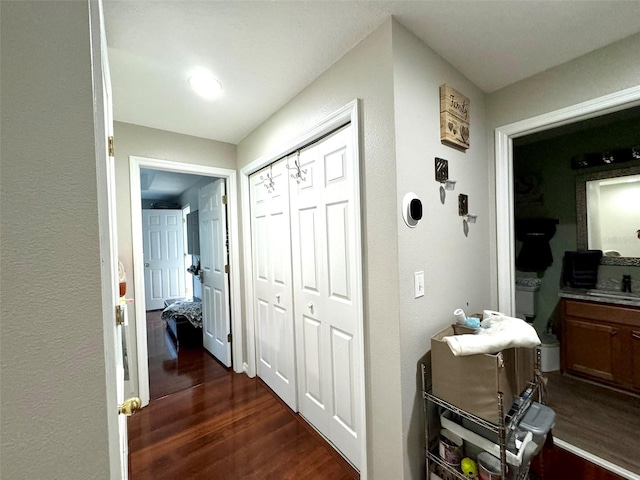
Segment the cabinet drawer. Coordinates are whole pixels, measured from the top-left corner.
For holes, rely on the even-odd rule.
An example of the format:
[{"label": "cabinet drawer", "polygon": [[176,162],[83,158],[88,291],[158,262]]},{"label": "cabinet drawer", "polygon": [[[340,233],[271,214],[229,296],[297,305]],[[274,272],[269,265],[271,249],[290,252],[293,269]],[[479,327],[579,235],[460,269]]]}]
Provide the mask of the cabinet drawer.
[{"label": "cabinet drawer", "polygon": [[564,305],[565,310],[564,312],[566,316],[576,317],[584,319],[603,321],[627,325],[640,328],[640,308],[634,307],[622,306],[592,302],[565,300]]}]

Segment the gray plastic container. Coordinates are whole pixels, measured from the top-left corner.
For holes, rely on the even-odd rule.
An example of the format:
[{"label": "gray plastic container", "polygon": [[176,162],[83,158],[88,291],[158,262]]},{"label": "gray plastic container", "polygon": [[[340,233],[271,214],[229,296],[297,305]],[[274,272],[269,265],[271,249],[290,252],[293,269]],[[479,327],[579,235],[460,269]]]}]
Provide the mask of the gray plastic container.
[{"label": "gray plastic container", "polygon": [[518,430],[522,432],[531,432],[533,435],[533,440],[540,448],[543,445],[547,434],[552,429],[555,424],[555,411],[547,406],[546,406],[534,401],[530,406],[521,420],[518,426]]}]

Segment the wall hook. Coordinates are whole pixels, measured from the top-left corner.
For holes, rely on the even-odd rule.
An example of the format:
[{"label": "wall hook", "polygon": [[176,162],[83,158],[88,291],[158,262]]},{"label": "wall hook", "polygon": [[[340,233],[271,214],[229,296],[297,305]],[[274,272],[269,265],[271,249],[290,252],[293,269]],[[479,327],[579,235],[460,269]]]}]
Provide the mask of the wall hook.
[{"label": "wall hook", "polygon": [[268,193],[272,193],[274,191],[275,185],[272,174],[272,167],[270,164],[269,168],[269,172],[265,173],[266,178],[262,175],[260,175],[260,179],[263,180],[263,183],[268,192]]},{"label": "wall hook", "polygon": [[302,181],[306,181],[306,179],[303,175],[307,173],[307,169],[301,169],[299,161],[300,155],[299,150],[296,154],[296,158],[294,161],[294,166],[292,167],[289,166],[288,159],[287,161],[286,168],[295,171],[289,176],[294,179],[295,179],[298,184]]}]

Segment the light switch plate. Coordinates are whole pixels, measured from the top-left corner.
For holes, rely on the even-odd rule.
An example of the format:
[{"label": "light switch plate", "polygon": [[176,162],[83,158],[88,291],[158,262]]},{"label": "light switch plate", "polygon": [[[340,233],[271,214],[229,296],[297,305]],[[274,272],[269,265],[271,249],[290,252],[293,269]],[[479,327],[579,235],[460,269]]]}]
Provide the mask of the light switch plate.
[{"label": "light switch plate", "polygon": [[425,291],[424,278],[424,273],[425,272],[421,271],[419,272],[415,272],[414,275],[414,286],[415,298],[418,298],[424,296]]}]

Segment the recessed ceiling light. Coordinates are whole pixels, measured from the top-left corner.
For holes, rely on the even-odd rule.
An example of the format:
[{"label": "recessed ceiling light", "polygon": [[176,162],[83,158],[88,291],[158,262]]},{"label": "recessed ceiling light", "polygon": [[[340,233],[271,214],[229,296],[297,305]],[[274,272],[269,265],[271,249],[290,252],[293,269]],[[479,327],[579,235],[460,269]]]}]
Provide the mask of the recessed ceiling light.
[{"label": "recessed ceiling light", "polygon": [[199,72],[193,74],[188,78],[188,82],[193,90],[202,97],[208,99],[213,99],[219,96],[222,91],[222,86],[220,82],[210,74],[205,72]]}]

